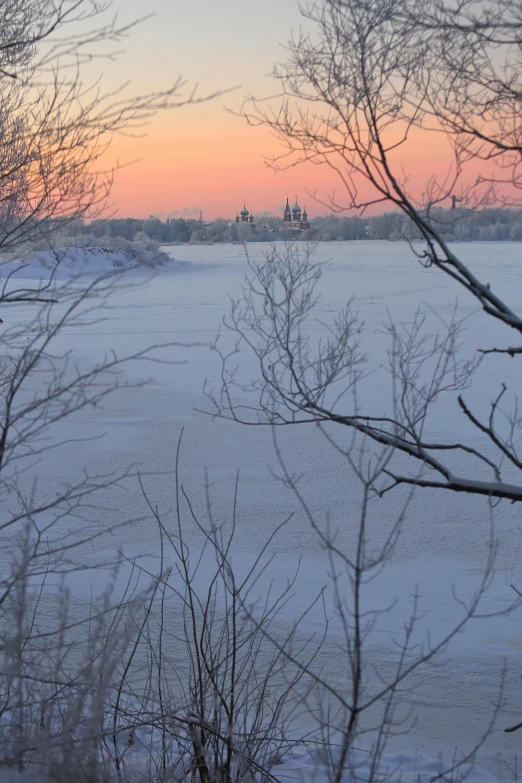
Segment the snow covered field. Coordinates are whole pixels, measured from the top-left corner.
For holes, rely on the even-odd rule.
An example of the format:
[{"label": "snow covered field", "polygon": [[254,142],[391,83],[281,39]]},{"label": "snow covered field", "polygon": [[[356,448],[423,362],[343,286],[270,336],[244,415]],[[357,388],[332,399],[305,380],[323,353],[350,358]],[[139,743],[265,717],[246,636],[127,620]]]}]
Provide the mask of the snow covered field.
[{"label": "snow covered field", "polygon": [[[61,335],[56,348],[72,350],[77,366],[89,368],[110,349],[122,354],[155,344],[174,343],[154,354],[171,363],[135,363],[125,366],[125,378],[132,386],[108,398],[101,410],[83,413],[57,427],[56,438],[105,437],[64,446],[38,466],[39,481],[52,488],[61,479],[75,477],[85,465],[108,471],[133,463],[141,468],[149,497],[167,517],[173,501],[172,479],[176,446],[181,429],[185,428],[181,464],[182,481],[202,515],[205,507],[202,489],[207,469],[214,513],[221,520],[230,516],[236,470],[240,470],[238,535],[235,554],[239,568],[244,568],[277,524],[294,511],[294,516],[270,547],[276,556],[266,575],[280,583],[303,557],[296,598],[285,609],[289,623],[329,580],[321,547],[290,492],[271,476],[275,465],[271,431],[213,419],[203,411],[211,409],[202,391],[205,380],[218,385],[220,365],[208,347],[229,307],[228,295],[237,296],[246,268],[243,247],[235,245],[165,247],[173,261],[151,273],[132,272],[125,290],[114,293],[103,312],[104,320]],[[416,703],[418,722],[413,732],[397,739],[394,747],[408,780],[428,765],[421,758],[470,748],[488,722],[499,687],[503,662],[507,661],[505,703],[493,732],[477,759],[480,767],[495,774],[518,753],[520,734],[504,734],[504,728],[522,719],[522,608],[509,616],[473,621],[442,656],[439,665],[427,669],[415,692],[404,694],[405,703]],[[454,585],[461,596],[472,594],[487,556],[492,521],[486,501],[424,490],[413,497],[394,558],[378,580],[370,584],[366,601],[373,608],[388,606],[390,597],[397,597],[395,608],[382,616],[374,633],[373,655],[385,659],[410,612],[412,594],[418,586],[423,616],[419,629],[437,638],[460,616],[461,608],[451,594]],[[508,344],[510,338],[477,311],[476,303],[436,272],[420,267],[406,244],[382,242],[320,244],[316,257],[325,264],[320,286],[320,314],[326,319],[353,295],[364,323],[363,345],[377,371],[364,385],[365,407],[382,413],[389,404],[389,391],[381,367],[388,345],[382,326],[388,312],[396,319],[410,322],[418,306],[429,315],[431,307],[447,318],[458,298],[459,312],[469,315],[466,349]],[[349,552],[357,519],[358,485],[338,454],[311,428],[292,428],[278,432],[283,455],[291,470],[300,473],[306,499],[319,520],[339,526],[341,544]],[[484,604],[485,613],[507,606],[514,596],[509,582],[522,580],[522,533],[519,507],[503,503],[494,511],[495,533],[500,543],[495,578]],[[458,244],[458,253],[515,308],[522,302],[522,248],[521,244]],[[493,357],[480,369],[470,398],[478,409],[487,404],[502,382],[520,388],[522,367],[517,360]],[[112,549],[123,547],[127,555],[157,557],[157,535],[150,517],[125,530],[117,542],[109,538],[98,548],[85,550],[85,562],[94,562]],[[106,512],[107,526],[125,516],[146,515],[146,505],[137,485],[122,490],[113,509]],[[443,436],[456,435],[463,426],[454,398],[438,405],[431,427]],[[396,514],[405,496],[398,490],[377,503],[372,511],[376,531]],[[332,646],[326,648],[325,660],[333,681],[342,682],[345,664]],[[237,359],[245,378],[254,377],[257,369],[246,353]],[[248,245],[253,258],[268,250],[261,244]],[[314,612],[305,621],[311,629],[321,621]],[[78,583],[78,593],[88,596],[91,585]],[[38,268],[32,265],[21,273],[26,280]],[[471,778],[485,781],[489,774],[475,771]],[[330,639],[341,632],[333,623]],[[131,384],[150,377],[148,385]],[[199,533],[189,532],[195,544]]]}]

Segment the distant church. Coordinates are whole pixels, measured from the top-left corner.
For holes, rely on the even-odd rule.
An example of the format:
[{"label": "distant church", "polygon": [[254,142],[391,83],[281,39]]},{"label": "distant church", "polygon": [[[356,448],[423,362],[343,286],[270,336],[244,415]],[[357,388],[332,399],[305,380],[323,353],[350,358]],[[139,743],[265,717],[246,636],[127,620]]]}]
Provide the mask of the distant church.
[{"label": "distant church", "polygon": [[283,218],[284,223],[284,227],[297,232],[309,229],[311,224],[308,221],[308,216],[305,208],[302,213],[297,200],[297,195],[295,204],[292,208],[290,207],[288,197],[287,200]]},{"label": "distant church", "polygon": [[[298,232],[306,230],[310,228],[310,224],[308,221],[308,216],[305,208],[302,212],[297,200],[297,195],[294,207],[290,207],[288,197],[287,200],[283,218],[283,227],[294,232]],[[236,224],[245,223],[251,226],[254,231],[258,228],[254,222],[254,216],[250,214],[245,203],[243,208],[236,216],[235,220]],[[267,229],[267,226],[262,227]]]},{"label": "distant church", "polygon": [[244,207],[238,215],[236,215],[236,223],[248,223],[252,225],[254,224],[254,216],[250,214],[246,207],[245,203]]}]

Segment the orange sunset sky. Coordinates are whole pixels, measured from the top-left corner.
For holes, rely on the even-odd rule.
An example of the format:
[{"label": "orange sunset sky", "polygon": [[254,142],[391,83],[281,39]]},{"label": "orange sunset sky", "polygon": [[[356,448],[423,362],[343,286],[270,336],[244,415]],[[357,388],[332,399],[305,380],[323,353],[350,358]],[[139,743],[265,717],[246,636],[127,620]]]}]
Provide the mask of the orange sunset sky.
[{"label": "orange sunset sky", "polygon": [[[237,112],[245,95],[268,96],[277,91],[277,85],[268,75],[273,64],[284,59],[284,46],[292,30],[298,30],[302,23],[296,0],[265,0],[261,4],[236,0],[201,0],[187,3],[176,0],[148,0],[145,7],[141,0],[114,0],[113,7],[123,24],[147,14],[153,14],[130,33],[122,52],[115,61],[97,61],[92,67],[96,75],[103,72],[103,83],[108,90],[130,81],[126,94],[165,89],[181,74],[191,84],[198,83],[200,95],[237,86],[234,90],[210,102],[163,113],[154,118],[139,138],[120,137],[114,140],[107,157],[110,163],[125,166],[116,175],[113,193],[114,212],[119,216],[147,217],[152,214],[164,217],[175,213],[197,215],[201,209],[205,219],[232,218],[245,202],[250,211],[279,213],[287,197],[298,195],[301,206],[306,206],[310,216],[328,213],[328,209],[314,201],[310,194],[315,192],[324,201],[333,190],[341,198],[340,184],[326,167],[304,166],[277,173],[266,166],[264,157],[281,149],[266,129],[248,127],[244,120],[227,112],[226,107]],[[432,171],[439,171],[448,153],[442,139],[436,143],[431,138],[428,150],[424,139],[408,146],[408,159],[401,162],[420,187]]]}]

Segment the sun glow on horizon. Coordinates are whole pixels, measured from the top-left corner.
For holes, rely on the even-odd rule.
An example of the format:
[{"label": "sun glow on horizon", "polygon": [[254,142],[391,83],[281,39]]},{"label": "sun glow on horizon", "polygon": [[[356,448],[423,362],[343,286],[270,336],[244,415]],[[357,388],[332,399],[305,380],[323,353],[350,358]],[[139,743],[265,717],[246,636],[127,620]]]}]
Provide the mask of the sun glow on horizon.
[{"label": "sun glow on horizon", "polygon": [[[266,0],[263,18],[239,0],[231,0],[229,12],[224,13],[210,0],[202,0],[179,15],[167,0],[150,0],[155,18],[133,31],[122,59],[108,65],[106,74],[109,85],[117,82],[123,74],[129,78],[138,92],[162,88],[172,81],[171,76],[183,71],[191,84],[200,81],[199,93],[203,94],[241,82],[243,86],[212,101],[159,114],[136,136],[116,137],[102,161],[105,168],[116,168],[110,213],[122,217],[168,216],[174,213],[196,215],[201,211],[206,219],[233,219],[245,202],[251,212],[280,214],[286,199],[298,194],[301,205],[306,205],[311,217],[332,212],[330,197],[341,207],[349,202],[340,177],[328,166],[306,164],[275,172],[264,160],[284,150],[266,128],[249,127],[244,119],[226,111],[224,105],[238,113],[245,94],[271,95],[278,86],[266,76],[275,61],[285,56],[278,44],[285,42],[299,21],[297,2],[289,2],[282,10],[279,0]],[[395,175],[406,181],[409,188],[419,199],[433,174],[443,179],[453,166],[451,148],[441,134],[418,131],[392,155]],[[134,0],[115,0],[116,10],[135,15]],[[373,194],[366,182],[357,180],[360,200],[370,199]],[[370,207],[368,212],[376,212],[393,207],[389,204]],[[268,24],[271,14],[277,14],[279,25]],[[466,178],[477,177],[478,169],[475,165]]]},{"label": "sun glow on horizon", "polygon": [[[329,166],[307,163],[277,171],[267,165],[267,159],[282,152],[283,148],[265,128],[251,128],[241,119],[227,114],[222,107],[208,104],[204,112],[198,111],[201,107],[186,107],[179,111],[155,118],[142,139],[124,138],[114,140],[107,158],[110,166],[123,166],[115,175],[112,212],[121,217],[167,216],[175,213],[199,216],[200,209],[206,219],[232,219],[246,201],[250,212],[280,214],[287,197],[293,199],[296,192],[312,216],[331,213],[330,197],[340,206],[347,205],[348,200],[341,179]],[[450,148],[441,136],[419,133],[417,138],[408,141],[405,159],[398,152],[393,161],[398,176],[406,179],[410,189],[420,197],[430,177],[451,170],[452,159]],[[370,198],[373,192],[362,179],[358,184],[361,199]],[[383,211],[383,206],[370,208],[370,212]]]}]

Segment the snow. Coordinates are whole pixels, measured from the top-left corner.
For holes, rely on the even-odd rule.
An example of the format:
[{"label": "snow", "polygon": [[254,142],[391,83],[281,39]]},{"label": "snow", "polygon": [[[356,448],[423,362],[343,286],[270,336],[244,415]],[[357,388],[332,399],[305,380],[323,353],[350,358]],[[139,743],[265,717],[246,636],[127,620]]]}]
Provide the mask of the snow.
[{"label": "snow", "polygon": [[15,770],[7,768],[0,768],[0,783],[48,783],[48,778],[28,772],[19,772]]},{"label": "snow", "polygon": [[65,247],[58,247],[54,249],[38,250],[30,249],[19,258],[1,260],[0,267],[2,278],[11,275],[18,279],[30,279],[47,280],[52,273],[54,279],[91,276],[123,271],[142,271],[155,269],[162,266],[171,267],[175,266],[169,256],[158,249],[146,247],[139,243],[126,242],[126,246],[118,247],[118,243],[107,243],[107,246]]},{"label": "snow", "polygon": [[[396,783],[427,783],[441,773],[441,760],[420,754],[402,752],[398,751],[384,754],[376,770],[372,771],[376,778]],[[329,779],[327,771],[321,762],[321,758],[303,751],[302,757],[282,764],[274,769],[274,774],[283,781],[288,782],[299,780],[305,783],[326,783]],[[364,751],[354,752],[353,763],[353,768],[358,780],[364,781],[369,778],[372,759]],[[497,778],[485,771],[469,765],[462,765],[461,772],[463,779],[477,783],[493,783]]]},{"label": "snow", "polygon": [[[219,363],[208,347],[229,307],[228,295],[237,296],[247,267],[242,246],[233,245],[165,247],[169,260],[145,268],[122,251],[83,248],[63,250],[62,276],[129,268],[148,272],[113,297],[100,320],[79,331],[64,331],[56,347],[71,350],[78,367],[90,367],[110,348],[121,354],[161,343],[174,343],[157,354],[171,363],[126,365],[124,379],[139,383],[107,399],[101,410],[78,414],[73,421],[57,426],[56,437],[80,438],[105,434],[104,439],[64,446],[38,467],[40,481],[52,489],[58,478],[74,478],[85,464],[109,471],[133,463],[142,469],[147,493],[167,519],[172,508],[174,455],[181,428],[185,427],[181,456],[181,478],[202,518],[205,514],[204,469],[208,471],[214,513],[219,522],[229,520],[236,470],[240,470],[237,542],[232,561],[245,570],[273,527],[293,511],[294,515],[270,549],[275,556],[265,575],[266,583],[283,579],[303,557],[295,600],[286,606],[285,621],[290,622],[329,579],[322,549],[293,496],[271,475],[276,468],[271,431],[216,420],[202,412],[210,407],[202,392],[205,379],[219,384]],[[473,621],[451,644],[440,667],[433,667],[405,699],[417,702],[418,723],[407,737],[397,737],[383,763],[407,781],[434,773],[440,751],[450,758],[456,747],[466,752],[486,725],[498,691],[503,659],[507,660],[506,701],[496,726],[467,780],[484,783],[496,776],[503,760],[509,764],[518,750],[518,734],[504,734],[504,728],[521,720],[522,612],[512,614]],[[413,497],[392,562],[368,589],[366,600],[372,609],[388,605],[390,596],[398,598],[395,609],[383,614],[371,640],[376,659],[386,659],[411,610],[412,593],[418,588],[423,618],[418,631],[440,639],[460,614],[452,592],[469,597],[477,587],[490,544],[491,514],[486,500],[423,489]],[[418,306],[430,318],[431,308],[448,318],[458,299],[460,313],[467,316],[466,350],[508,344],[511,336],[479,312],[475,301],[435,271],[421,268],[405,243],[354,242],[318,245],[317,258],[325,264],[321,283],[320,320],[334,314],[353,294],[363,322],[364,347],[376,369],[364,387],[363,403],[371,411],[384,412],[390,396],[382,367],[389,344],[381,323],[389,317],[411,321]],[[339,544],[350,552],[357,523],[358,485],[342,458],[311,428],[291,428],[277,433],[286,464],[302,476],[301,488],[320,525],[328,523],[339,528]],[[479,278],[489,283],[518,311],[522,300],[522,256],[519,244],[462,244],[454,248]],[[506,607],[514,596],[510,583],[521,578],[522,537],[518,507],[502,503],[493,513],[499,548],[494,580],[484,605],[484,614]],[[494,355],[480,368],[473,392],[464,392],[476,410],[482,411],[503,382],[520,389],[521,365],[516,359]],[[157,539],[149,517],[125,530],[117,542],[109,538],[95,550],[85,550],[85,563],[93,562],[121,546],[129,556],[141,556],[149,567],[157,561]],[[437,405],[431,426],[441,437],[475,436],[461,416],[454,398]],[[402,507],[404,492],[400,488],[372,506],[370,533],[378,539]],[[147,511],[136,485],[123,489],[106,515],[106,524]],[[20,271],[13,260],[6,268],[15,278],[41,280],[52,264],[52,255],[42,251],[25,260]],[[305,757],[287,765],[289,779],[301,776],[322,780],[318,759]],[[341,682],[346,668],[331,646],[330,677]],[[236,357],[244,378],[255,378],[256,366],[246,353]],[[92,584],[84,577],[74,589],[88,601]],[[202,541],[196,529],[188,528],[189,541],[196,549]],[[258,259],[268,248],[258,243],[247,248]],[[320,625],[319,612],[306,617],[309,629]],[[341,631],[332,624],[332,641]],[[139,382],[148,376],[152,381],[144,387]],[[319,334],[322,327],[317,321],[312,327]]]}]

